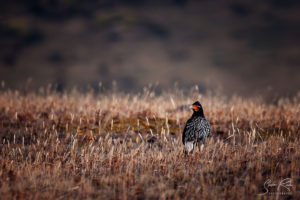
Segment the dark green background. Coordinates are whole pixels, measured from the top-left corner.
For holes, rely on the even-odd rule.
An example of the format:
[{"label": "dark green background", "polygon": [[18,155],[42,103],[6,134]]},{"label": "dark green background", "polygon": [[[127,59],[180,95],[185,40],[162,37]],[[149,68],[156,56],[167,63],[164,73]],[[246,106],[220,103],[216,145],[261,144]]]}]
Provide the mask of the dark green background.
[{"label": "dark green background", "polygon": [[74,87],[87,88],[88,85],[97,90],[100,81],[105,90],[110,90],[115,79],[118,89],[127,92],[136,92],[141,90],[150,83],[159,83],[156,90],[169,90],[177,83],[179,87],[189,87],[197,84],[202,92],[219,90],[228,95],[236,93],[247,96],[260,95],[271,96],[294,95],[299,91],[300,79],[299,67],[300,61],[299,49],[300,45],[300,2],[295,0],[270,0],[266,1],[256,0],[234,1],[222,0],[218,1],[210,0],[195,1],[181,0],[154,1],[140,0],[113,1],[109,0],[98,1],[66,0],[31,0],[27,1],[2,1],[0,9],[1,13],[0,24],[0,79],[5,81],[7,88],[21,88],[28,84],[32,88],[38,88],[49,83],[57,83],[57,89],[62,90]]}]

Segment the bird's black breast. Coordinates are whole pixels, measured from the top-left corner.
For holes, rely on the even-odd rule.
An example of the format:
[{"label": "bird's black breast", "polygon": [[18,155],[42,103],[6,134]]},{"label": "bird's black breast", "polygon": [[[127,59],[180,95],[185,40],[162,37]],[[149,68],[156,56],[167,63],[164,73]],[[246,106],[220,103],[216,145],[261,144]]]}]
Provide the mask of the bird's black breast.
[{"label": "bird's black breast", "polygon": [[198,141],[205,140],[208,136],[210,132],[210,125],[208,121],[205,117],[198,116],[194,116],[188,120],[184,129],[182,137],[182,141],[185,145],[185,142],[190,141]]}]

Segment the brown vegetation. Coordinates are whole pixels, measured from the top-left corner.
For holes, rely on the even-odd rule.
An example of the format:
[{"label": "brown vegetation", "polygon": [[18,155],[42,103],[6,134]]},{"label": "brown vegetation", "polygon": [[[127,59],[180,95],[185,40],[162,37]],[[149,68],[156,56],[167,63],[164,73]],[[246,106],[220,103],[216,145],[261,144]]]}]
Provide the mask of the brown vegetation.
[{"label": "brown vegetation", "polygon": [[[132,95],[119,93],[96,95],[91,92],[82,94],[75,91],[65,94],[47,92],[39,94],[33,93],[22,95],[17,92],[2,91],[0,97],[0,196],[4,199],[14,198],[19,199],[81,199],[85,198],[108,199],[234,199],[299,198],[300,168],[299,138],[300,132],[300,95],[290,99],[281,99],[275,104],[268,104],[259,99],[244,99],[237,97],[227,99],[219,95],[201,95],[195,90],[186,96],[180,91],[165,93],[158,96],[146,90],[142,95]],[[197,100],[201,101],[204,111],[212,126],[212,133],[202,151],[195,151],[192,155],[184,156],[181,141],[181,134],[185,121],[192,113],[186,106]],[[275,183],[285,178],[292,178],[291,192],[287,194],[282,193],[258,195],[265,192],[264,183],[269,178]],[[285,188],[279,188],[277,192],[288,192]],[[270,192],[275,192],[274,188],[269,188]]]}]

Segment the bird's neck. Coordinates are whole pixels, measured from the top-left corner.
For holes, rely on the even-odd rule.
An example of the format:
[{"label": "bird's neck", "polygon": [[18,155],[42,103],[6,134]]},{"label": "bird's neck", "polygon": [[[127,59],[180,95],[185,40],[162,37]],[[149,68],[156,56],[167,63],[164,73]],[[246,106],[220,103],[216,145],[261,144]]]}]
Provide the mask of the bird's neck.
[{"label": "bird's neck", "polygon": [[200,111],[194,111],[193,116],[194,117],[205,117],[204,114],[203,109],[198,110]]}]

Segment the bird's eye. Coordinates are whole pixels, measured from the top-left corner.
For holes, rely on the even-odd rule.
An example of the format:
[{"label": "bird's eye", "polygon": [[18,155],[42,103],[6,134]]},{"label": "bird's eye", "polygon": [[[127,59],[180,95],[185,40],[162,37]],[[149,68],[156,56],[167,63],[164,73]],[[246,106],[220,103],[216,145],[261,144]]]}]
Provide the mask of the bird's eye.
[{"label": "bird's eye", "polygon": [[199,110],[199,106],[197,105],[193,105],[193,110],[198,111]]}]

